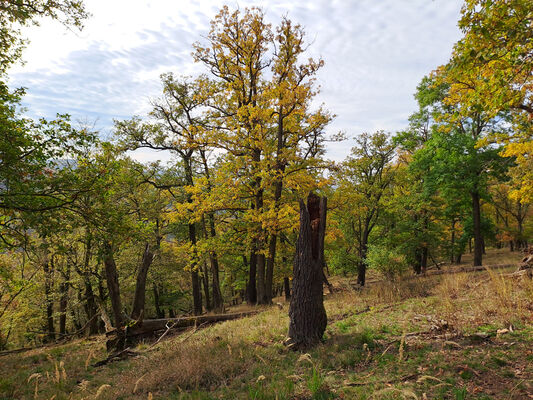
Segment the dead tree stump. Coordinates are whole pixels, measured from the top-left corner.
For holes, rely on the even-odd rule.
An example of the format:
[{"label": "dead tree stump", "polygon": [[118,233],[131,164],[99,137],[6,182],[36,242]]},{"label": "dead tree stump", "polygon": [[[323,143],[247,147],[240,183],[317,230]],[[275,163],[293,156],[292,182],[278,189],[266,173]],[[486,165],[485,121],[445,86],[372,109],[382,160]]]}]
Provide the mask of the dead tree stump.
[{"label": "dead tree stump", "polygon": [[325,234],[327,199],[311,193],[308,197],[306,206],[303,200],[300,200],[300,225],[293,270],[293,288],[290,302],[289,315],[290,319],[289,332],[289,344],[293,349],[304,350],[315,345],[321,341],[327,324],[327,317],[323,302],[324,235]]}]

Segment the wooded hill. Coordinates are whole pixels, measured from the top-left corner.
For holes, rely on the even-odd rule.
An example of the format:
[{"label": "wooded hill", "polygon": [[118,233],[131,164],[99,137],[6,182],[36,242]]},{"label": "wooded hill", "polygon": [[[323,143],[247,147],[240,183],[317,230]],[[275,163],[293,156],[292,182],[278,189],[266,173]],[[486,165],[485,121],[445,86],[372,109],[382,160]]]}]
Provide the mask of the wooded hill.
[{"label": "wooded hill", "polygon": [[[237,304],[269,305],[277,295],[290,296],[298,223],[298,201],[313,191],[329,199],[325,244],[326,276],[345,276],[364,288],[368,270],[390,283],[421,274],[443,262],[460,264],[471,253],[473,266],[482,266],[487,249],[506,249],[517,254],[527,247],[533,233],[531,202],[532,198],[532,5],[530,1],[465,0],[459,24],[465,35],[455,46],[448,63],[428,72],[414,92],[418,105],[402,132],[357,132],[350,155],[343,162],[328,161],[325,143],[346,138],[326,133],[334,115],[326,106],[313,107],[318,90],[316,78],[325,60],[308,58],[304,28],[286,16],[273,27],[266,23],[263,9],[221,10],[212,21],[210,33],[192,46],[193,58],[202,74],[188,79],[170,71],[161,77],[162,89],[149,114],[116,121],[112,140],[106,142],[88,127],[75,128],[65,114],[54,120],[32,120],[20,114],[24,90],[7,87],[9,66],[20,58],[22,37],[15,24],[29,24],[45,16],[79,28],[87,15],[80,2],[30,0],[0,4],[0,95],[0,349],[34,346],[138,325],[144,320],[217,313]],[[143,164],[129,157],[129,151],[142,148],[168,152],[173,162]]]}]

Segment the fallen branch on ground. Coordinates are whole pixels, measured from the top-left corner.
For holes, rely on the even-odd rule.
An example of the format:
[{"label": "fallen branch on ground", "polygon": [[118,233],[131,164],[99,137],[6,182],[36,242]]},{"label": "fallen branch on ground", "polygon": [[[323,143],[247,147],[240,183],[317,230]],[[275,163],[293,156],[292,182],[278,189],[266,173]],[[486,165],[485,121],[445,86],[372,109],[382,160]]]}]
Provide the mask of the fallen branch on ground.
[{"label": "fallen branch on ground", "polygon": [[125,359],[132,356],[136,356],[140,354],[129,349],[127,348],[123,350],[112,354],[105,359],[93,364],[93,367],[99,367],[107,364],[111,362],[120,360]]},{"label": "fallen branch on ground", "polygon": [[165,319],[142,320],[138,325],[128,327],[124,330],[120,330],[114,329],[106,333],[108,339],[106,345],[108,350],[113,349],[118,350],[122,347],[130,345],[144,337],[152,337],[162,331],[164,332],[158,340],[159,341],[172,330],[183,330],[190,327],[196,326],[200,326],[242,318],[254,315],[260,312],[258,309],[253,311],[229,314],[205,315],[200,316]]}]

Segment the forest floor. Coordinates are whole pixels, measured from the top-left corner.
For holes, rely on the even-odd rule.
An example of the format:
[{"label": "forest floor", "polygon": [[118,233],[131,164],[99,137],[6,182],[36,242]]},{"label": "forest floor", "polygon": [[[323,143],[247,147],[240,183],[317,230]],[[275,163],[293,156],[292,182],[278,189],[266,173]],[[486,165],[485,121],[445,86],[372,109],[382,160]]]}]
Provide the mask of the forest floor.
[{"label": "forest floor", "polygon": [[[337,291],[324,297],[329,321],[324,342],[305,355],[291,351],[284,344],[288,327],[288,304],[278,298],[279,304],[251,317],[221,323],[168,338],[151,347],[150,343],[143,343],[133,349],[140,355],[96,368],[91,365],[105,357],[105,337],[97,337],[0,357],[0,399],[301,399],[533,399],[533,281],[526,277],[505,276],[516,268],[506,270],[448,274],[410,279],[395,283],[379,282],[355,291],[346,279],[331,279]],[[485,257],[486,264],[518,263],[521,254],[494,249]]]}]

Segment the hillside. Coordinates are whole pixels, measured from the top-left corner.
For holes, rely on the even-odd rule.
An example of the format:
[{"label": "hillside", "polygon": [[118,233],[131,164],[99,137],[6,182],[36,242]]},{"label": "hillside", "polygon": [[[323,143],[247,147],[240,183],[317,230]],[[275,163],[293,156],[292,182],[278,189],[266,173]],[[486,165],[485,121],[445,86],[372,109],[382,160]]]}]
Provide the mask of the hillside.
[{"label": "hillside", "polygon": [[[456,273],[405,280],[397,284],[378,282],[361,291],[354,291],[346,280],[335,279],[336,293],[326,296],[328,324],[324,342],[308,354],[292,352],[284,346],[288,326],[287,303],[265,309],[258,315],[187,332],[164,340],[155,346],[145,343],[133,349],[139,355],[96,368],[91,365],[105,357],[105,337],[98,337],[1,357],[0,399],[285,399],[527,399],[533,396],[533,280],[505,275],[514,269],[499,272]],[[491,252],[489,260],[508,261],[509,252]]]}]

